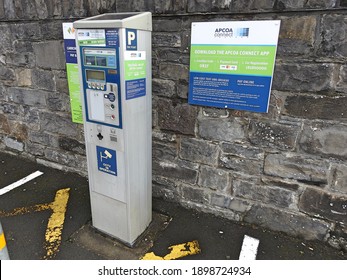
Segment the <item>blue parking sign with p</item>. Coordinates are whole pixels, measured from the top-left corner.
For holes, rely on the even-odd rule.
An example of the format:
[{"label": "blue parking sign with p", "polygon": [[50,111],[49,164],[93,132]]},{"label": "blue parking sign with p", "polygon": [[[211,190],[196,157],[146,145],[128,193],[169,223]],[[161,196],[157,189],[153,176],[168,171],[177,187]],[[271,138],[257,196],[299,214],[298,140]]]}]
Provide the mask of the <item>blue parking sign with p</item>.
[{"label": "blue parking sign with p", "polygon": [[126,50],[133,50],[131,51],[137,50],[137,30],[135,29],[126,29]]},{"label": "blue parking sign with p", "polygon": [[98,146],[96,146],[98,168],[98,170],[109,174],[112,175],[117,176],[117,163],[116,152],[117,151],[106,148]]}]

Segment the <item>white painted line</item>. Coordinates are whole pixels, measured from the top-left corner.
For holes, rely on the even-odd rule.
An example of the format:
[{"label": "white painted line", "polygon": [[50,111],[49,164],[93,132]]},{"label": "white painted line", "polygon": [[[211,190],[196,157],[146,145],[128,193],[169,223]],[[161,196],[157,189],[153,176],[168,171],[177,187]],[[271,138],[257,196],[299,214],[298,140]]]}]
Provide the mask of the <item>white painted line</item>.
[{"label": "white painted line", "polygon": [[257,255],[257,252],[259,244],[259,240],[246,235],[245,234],[244,238],[240,254],[239,259],[240,260],[255,260]]},{"label": "white painted line", "polygon": [[29,181],[34,179],[37,177],[42,175],[44,173],[40,171],[37,171],[33,173],[11,184],[1,189],[0,190],[0,195],[2,195],[24,184]]}]

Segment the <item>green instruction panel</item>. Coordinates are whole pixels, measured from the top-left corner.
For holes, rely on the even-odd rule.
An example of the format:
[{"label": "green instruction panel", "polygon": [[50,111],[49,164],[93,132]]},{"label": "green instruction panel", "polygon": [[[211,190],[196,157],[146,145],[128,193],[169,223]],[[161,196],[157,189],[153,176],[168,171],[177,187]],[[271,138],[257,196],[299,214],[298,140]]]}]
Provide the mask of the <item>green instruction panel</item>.
[{"label": "green instruction panel", "polygon": [[79,73],[78,69],[76,48],[75,37],[75,31],[72,23],[63,23],[64,48],[65,50],[66,66],[68,85],[69,90],[70,100],[72,119],[73,122],[83,124],[83,118],[81,97],[80,90]]},{"label": "green instruction panel", "polygon": [[146,95],[146,74],[147,76],[146,68],[147,64],[146,63],[146,52],[142,51],[126,51],[124,54],[125,61],[124,66],[125,64],[125,78],[126,96],[126,100],[138,98]]}]

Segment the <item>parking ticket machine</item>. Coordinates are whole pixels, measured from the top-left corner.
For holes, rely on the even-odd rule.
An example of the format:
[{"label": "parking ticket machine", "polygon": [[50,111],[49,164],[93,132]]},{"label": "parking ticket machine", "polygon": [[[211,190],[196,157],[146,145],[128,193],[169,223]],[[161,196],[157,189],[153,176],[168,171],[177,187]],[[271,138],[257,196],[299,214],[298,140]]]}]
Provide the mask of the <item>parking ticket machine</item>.
[{"label": "parking ticket machine", "polygon": [[76,21],[73,25],[76,35],[76,42],[83,106],[85,139],[93,226],[99,230],[128,244],[132,245],[148,226],[152,219],[151,140],[152,115],[151,104],[151,31],[152,27],[151,12],[142,13],[112,13],[100,15]]}]

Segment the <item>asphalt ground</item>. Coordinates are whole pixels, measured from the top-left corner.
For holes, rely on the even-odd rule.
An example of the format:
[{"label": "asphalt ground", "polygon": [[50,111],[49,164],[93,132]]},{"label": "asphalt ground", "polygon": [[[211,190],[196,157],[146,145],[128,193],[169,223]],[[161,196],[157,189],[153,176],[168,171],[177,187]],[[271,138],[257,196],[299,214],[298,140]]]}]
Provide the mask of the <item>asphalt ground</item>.
[{"label": "asphalt ground", "polygon": [[88,179],[73,173],[69,173],[46,167],[13,155],[0,153],[0,191],[21,179],[37,171],[43,172],[43,174],[5,193],[0,196],[0,219],[5,235],[9,255],[12,260],[41,260],[45,259],[60,260],[110,260],[169,259],[192,260],[239,260],[245,236],[255,238],[259,243],[256,254],[256,260],[347,260],[347,254],[337,250],[324,243],[316,241],[307,241],[247,224],[236,223],[226,219],[184,208],[177,204],[153,198],[153,222],[133,248],[128,247],[93,228],[91,220]]}]

